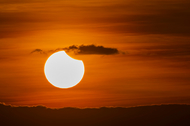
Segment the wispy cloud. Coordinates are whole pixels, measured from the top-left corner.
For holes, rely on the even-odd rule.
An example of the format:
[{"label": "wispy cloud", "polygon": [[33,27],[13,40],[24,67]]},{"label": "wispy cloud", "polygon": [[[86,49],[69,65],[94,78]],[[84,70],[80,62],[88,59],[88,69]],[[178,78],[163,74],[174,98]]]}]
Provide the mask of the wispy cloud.
[{"label": "wispy cloud", "polygon": [[34,53],[46,54],[46,52],[45,52],[41,49],[36,49],[32,51],[31,54]]},{"label": "wispy cloud", "polygon": [[[150,1],[148,0],[134,2],[128,1],[114,1],[107,4],[103,2],[98,4],[94,1],[85,2],[82,4],[78,1],[74,4],[68,1],[64,2],[59,0],[52,1],[36,0],[20,2],[17,2],[13,0],[9,1],[4,0],[0,0],[0,17],[1,21],[0,26],[0,38],[7,37],[11,37],[18,36],[29,33],[41,30],[52,29],[58,29],[67,27],[69,29],[79,29],[92,30],[100,32],[122,33],[143,34],[162,34],[183,35],[190,36],[189,24],[190,20],[189,16],[190,14],[190,4],[189,0],[168,0],[164,1],[158,0]],[[94,5],[89,3],[94,3]]]}]

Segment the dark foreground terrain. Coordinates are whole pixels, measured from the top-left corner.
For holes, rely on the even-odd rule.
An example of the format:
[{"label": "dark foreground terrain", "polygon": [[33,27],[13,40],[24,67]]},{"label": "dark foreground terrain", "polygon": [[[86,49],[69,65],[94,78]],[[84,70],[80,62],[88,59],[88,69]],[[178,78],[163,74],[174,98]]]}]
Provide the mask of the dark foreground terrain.
[{"label": "dark foreground terrain", "polygon": [[55,109],[51,109],[40,106],[34,107],[13,107],[0,104],[0,126],[190,126],[190,105],[164,105],[146,106],[126,108],[107,108],[91,109],[89,108],[85,109],[69,108]]}]

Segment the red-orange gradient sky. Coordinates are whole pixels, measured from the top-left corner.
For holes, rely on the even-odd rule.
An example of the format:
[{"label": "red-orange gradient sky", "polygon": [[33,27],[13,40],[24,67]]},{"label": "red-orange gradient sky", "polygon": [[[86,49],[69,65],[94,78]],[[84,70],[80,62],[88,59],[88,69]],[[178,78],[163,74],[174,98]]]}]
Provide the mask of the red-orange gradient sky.
[{"label": "red-orange gradient sky", "polygon": [[[0,0],[0,102],[15,105],[44,105],[48,107],[90,107],[113,106],[128,106],[158,104],[169,103],[190,103],[190,15],[190,0],[99,0],[22,0],[18,1],[12,0]],[[68,53],[71,57],[82,60],[85,65],[85,74],[83,80],[75,87],[68,89],[59,89],[49,84],[44,75],[43,69],[45,62],[52,52],[59,48],[67,48],[73,45],[83,46],[87,47],[93,44],[95,48],[95,52],[87,51],[76,55],[72,50]],[[97,46],[103,46],[103,48],[116,49],[119,53],[110,53],[106,50],[100,53]]]}]

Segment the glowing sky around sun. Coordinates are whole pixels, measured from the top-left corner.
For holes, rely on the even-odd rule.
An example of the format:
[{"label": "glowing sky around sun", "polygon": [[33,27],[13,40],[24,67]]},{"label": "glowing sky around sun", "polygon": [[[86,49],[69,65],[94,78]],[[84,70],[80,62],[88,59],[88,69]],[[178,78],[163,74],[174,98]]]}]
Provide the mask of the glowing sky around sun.
[{"label": "glowing sky around sun", "polygon": [[[152,104],[171,103],[190,103],[190,91],[190,54],[189,49],[190,33],[189,28],[190,2],[187,0],[153,0],[155,1],[146,0],[142,1],[138,0],[90,0],[86,1],[76,0],[72,1],[68,0],[32,0],[28,1],[0,0],[0,97],[0,102],[16,105],[36,105],[41,104],[50,107],[89,107],[112,106],[124,106]],[[72,45],[77,45],[77,49],[67,51],[68,55],[75,59],[82,60],[85,65],[85,73],[83,78],[79,84],[67,90],[64,90],[53,87],[47,80],[44,75],[44,65],[49,56],[58,50],[76,47]]]}]

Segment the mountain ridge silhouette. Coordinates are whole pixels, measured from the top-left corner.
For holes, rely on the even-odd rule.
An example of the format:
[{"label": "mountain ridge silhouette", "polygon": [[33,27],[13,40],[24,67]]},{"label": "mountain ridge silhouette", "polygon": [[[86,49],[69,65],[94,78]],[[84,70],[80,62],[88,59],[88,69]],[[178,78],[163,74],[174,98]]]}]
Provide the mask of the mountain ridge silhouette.
[{"label": "mountain ridge silhouette", "polygon": [[55,109],[47,108],[43,106],[32,106],[34,107],[21,106],[15,107],[10,105],[0,104],[0,123],[3,126],[31,126],[75,126],[73,125],[82,126],[190,126],[190,105],[171,104],[167,105],[162,105],[142,106],[132,107],[126,108],[121,107],[117,107],[85,108],[69,108],[71,107]]}]

